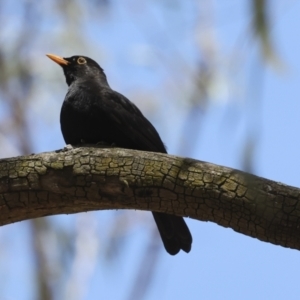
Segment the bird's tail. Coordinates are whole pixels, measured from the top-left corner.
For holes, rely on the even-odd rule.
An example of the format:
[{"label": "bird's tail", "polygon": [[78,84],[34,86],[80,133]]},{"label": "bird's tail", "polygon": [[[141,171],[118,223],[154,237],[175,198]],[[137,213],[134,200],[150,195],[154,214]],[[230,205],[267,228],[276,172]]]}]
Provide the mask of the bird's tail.
[{"label": "bird's tail", "polygon": [[191,234],[183,218],[169,214],[153,212],[153,216],[157,225],[160,234],[165,248],[168,253],[172,255],[176,255],[180,250],[182,250],[188,253],[191,250],[192,238]]}]

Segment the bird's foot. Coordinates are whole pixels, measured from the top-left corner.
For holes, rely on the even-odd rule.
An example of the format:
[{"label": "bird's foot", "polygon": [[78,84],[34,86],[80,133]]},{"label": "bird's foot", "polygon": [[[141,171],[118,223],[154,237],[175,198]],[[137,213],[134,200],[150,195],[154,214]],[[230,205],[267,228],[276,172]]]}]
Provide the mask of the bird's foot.
[{"label": "bird's foot", "polygon": [[58,150],[55,150],[55,153],[66,152],[71,150],[75,148],[70,144],[69,144],[67,145],[63,148]]}]

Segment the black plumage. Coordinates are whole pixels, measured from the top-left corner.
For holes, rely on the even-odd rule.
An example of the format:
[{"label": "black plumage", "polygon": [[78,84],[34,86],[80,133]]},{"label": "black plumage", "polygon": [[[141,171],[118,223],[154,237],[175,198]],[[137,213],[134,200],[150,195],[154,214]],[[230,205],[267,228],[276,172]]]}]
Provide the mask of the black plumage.
[{"label": "black plumage", "polygon": [[[93,60],[84,56],[73,56],[69,58],[64,58],[51,54],[46,55],[60,65],[63,69],[69,88],[62,106],[60,118],[62,133],[66,144],[77,145],[83,142],[89,144],[94,144],[102,142],[125,148],[156,152],[167,153],[166,149],[157,131],[136,106],[124,96],[109,87],[104,70]],[[177,254],[181,249],[188,253],[191,249],[192,237],[188,228],[183,218],[169,214],[152,212],[163,242],[167,252],[173,255]]]}]

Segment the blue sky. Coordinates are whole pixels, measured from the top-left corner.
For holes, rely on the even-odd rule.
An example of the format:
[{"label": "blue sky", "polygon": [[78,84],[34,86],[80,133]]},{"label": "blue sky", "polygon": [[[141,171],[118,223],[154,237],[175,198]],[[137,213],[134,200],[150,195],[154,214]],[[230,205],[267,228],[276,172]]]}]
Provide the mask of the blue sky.
[{"label": "blue sky", "polygon": [[[70,32],[61,33],[61,38],[54,37],[60,26],[53,26],[58,20],[52,15],[45,20],[45,30],[53,30],[47,38],[28,45],[27,54],[29,58],[38,57],[37,64],[33,70],[41,88],[46,90],[38,100],[36,96],[41,90],[33,91],[34,101],[28,112],[32,117],[33,146],[36,152],[50,151],[64,146],[58,122],[61,103],[67,90],[62,71],[43,55],[48,52],[64,56],[83,54],[90,56],[99,62],[106,72],[110,85],[136,103],[153,123],[160,133],[171,154],[189,157],[242,170],[245,165],[245,148],[253,137],[253,151],[249,158],[252,172],[257,175],[294,186],[300,186],[299,132],[300,128],[300,65],[299,60],[300,40],[298,36],[300,5],[295,1],[274,1],[271,10],[271,35],[275,50],[281,62],[280,69],[265,63],[261,57],[257,43],[250,33],[249,1],[204,1],[198,4],[191,0],[185,1],[164,2],[152,1],[116,1],[107,13],[85,22],[91,10],[82,11],[84,18],[81,34],[85,43],[72,41]],[[297,277],[300,266],[300,252],[262,242],[211,223],[186,219],[194,238],[192,252],[171,257],[162,248],[157,263],[157,270],[146,295],[142,299],[148,300],[153,299],[298,299],[300,290]],[[87,225],[87,232],[78,231],[77,235],[88,241],[101,255],[95,257],[92,250],[83,260],[90,273],[89,281],[84,290],[77,294],[73,299],[127,299],[140,262],[152,231],[152,218],[148,213],[129,212],[128,217],[133,224],[123,236],[130,241],[125,244],[123,253],[113,262],[107,262],[103,250],[109,226],[114,222],[115,214],[111,212],[95,212],[78,216],[60,216],[51,218],[51,222],[69,230]],[[1,255],[0,260],[1,269],[0,276],[5,299],[33,299],[34,276],[28,223],[22,222],[0,228]],[[212,48],[215,52],[213,62],[215,71],[209,97],[196,108],[189,103],[195,84],[195,74],[200,61],[207,55],[204,50],[210,47],[204,39],[206,31],[213,32]],[[79,277],[75,281],[79,286],[83,278]],[[70,277],[70,272],[66,274],[66,283]],[[207,16],[207,12],[213,12],[213,16]],[[212,25],[204,19],[213,20]]]}]

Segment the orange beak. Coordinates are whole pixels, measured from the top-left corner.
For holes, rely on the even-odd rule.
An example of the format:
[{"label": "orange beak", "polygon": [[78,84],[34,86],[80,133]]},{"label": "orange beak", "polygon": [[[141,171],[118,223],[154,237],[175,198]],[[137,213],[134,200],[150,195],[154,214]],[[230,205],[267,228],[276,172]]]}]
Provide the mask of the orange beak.
[{"label": "orange beak", "polygon": [[46,56],[50,58],[52,60],[58,64],[62,66],[68,65],[69,63],[68,61],[61,57],[53,54],[46,54]]}]

